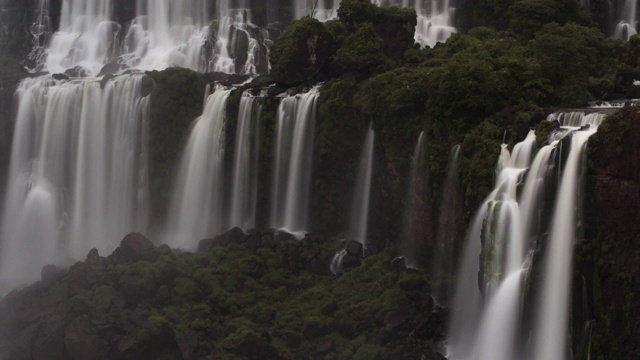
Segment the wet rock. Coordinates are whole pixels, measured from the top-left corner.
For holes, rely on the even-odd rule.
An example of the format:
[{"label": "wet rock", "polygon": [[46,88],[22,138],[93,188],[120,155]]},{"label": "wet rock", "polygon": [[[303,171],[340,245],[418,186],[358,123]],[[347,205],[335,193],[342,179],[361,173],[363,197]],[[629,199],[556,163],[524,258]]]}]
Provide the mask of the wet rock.
[{"label": "wet rock", "polygon": [[98,280],[98,274],[90,265],[82,263],[78,263],[69,270],[69,273],[67,279],[69,294],[72,297],[78,294],[82,291],[91,288]]},{"label": "wet rock", "polygon": [[358,256],[362,256],[363,252],[363,244],[357,241],[353,240],[349,241],[346,248],[348,256],[349,255]]},{"label": "wet rock", "polygon": [[124,67],[116,62],[111,62],[102,67],[98,75],[98,77],[106,75],[112,75],[116,74],[121,71]]},{"label": "wet rock", "polygon": [[66,274],[66,270],[61,268],[54,265],[45,265],[41,270],[41,279],[43,282],[47,282],[47,283],[56,281],[60,279]]},{"label": "wet rock", "polygon": [[66,75],[61,73],[57,73],[52,75],[52,78],[56,80],[68,80],[69,78],[70,77]]},{"label": "wet rock", "polygon": [[33,345],[31,356],[31,359],[36,360],[65,360],[64,337],[65,316],[60,314],[47,317],[41,322],[38,330],[38,334]]},{"label": "wet rock", "polygon": [[198,252],[203,252],[210,251],[213,246],[226,246],[232,242],[239,243],[245,236],[245,234],[239,227],[235,227],[227,231],[226,231],[212,239],[204,239],[199,242],[198,247]]},{"label": "wet rock", "polygon": [[66,75],[70,78],[80,78],[89,76],[89,71],[85,68],[81,66],[76,66],[67,70],[63,73]]},{"label": "wet rock", "polygon": [[153,256],[152,251],[154,250],[154,246],[152,242],[142,234],[138,233],[130,233],[123,238],[119,247],[116,249],[112,255],[117,262],[132,262],[149,259]]},{"label": "wet rock", "polygon": [[391,262],[391,266],[392,270],[398,274],[407,271],[406,260],[407,259],[401,256],[394,258]]},{"label": "wet rock", "polygon": [[82,318],[77,318],[69,324],[65,330],[64,337],[64,343],[66,351],[72,360],[82,360],[87,359],[104,360],[108,360],[108,352],[106,344],[100,339],[96,330],[93,325],[89,321]]}]

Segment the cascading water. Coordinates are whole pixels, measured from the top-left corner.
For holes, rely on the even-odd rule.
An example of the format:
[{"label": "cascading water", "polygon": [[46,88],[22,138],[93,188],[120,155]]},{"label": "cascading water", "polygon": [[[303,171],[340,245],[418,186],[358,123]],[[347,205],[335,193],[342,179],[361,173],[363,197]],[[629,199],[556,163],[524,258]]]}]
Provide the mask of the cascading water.
[{"label": "cascading water", "polygon": [[[576,223],[574,216],[581,154],[589,136],[593,134],[603,118],[602,114],[567,113],[551,116],[550,120],[558,119],[565,130],[551,136],[551,143],[541,148],[531,163],[531,156],[536,143],[533,131],[509,153],[504,145],[497,166],[499,172],[495,188],[477,212],[469,232],[463,261],[459,274],[448,346],[451,359],[479,359],[506,360],[516,358],[549,359],[565,359],[567,352],[566,343],[571,270],[571,254]],[[555,207],[548,252],[544,257],[546,269],[541,292],[537,301],[539,308],[533,332],[533,348],[529,351],[523,349],[529,330],[520,335],[519,329],[529,324],[521,324],[523,295],[532,296],[523,292],[523,282],[531,266],[533,252],[545,231],[542,220],[546,183],[555,181],[554,170],[559,167],[554,163],[558,139],[571,135],[571,150],[563,169]],[[479,253],[483,262],[478,260]]]},{"label": "cascading water", "polygon": [[357,172],[357,180],[355,188],[349,224],[349,228],[347,234],[348,239],[356,240],[366,246],[367,244],[367,234],[371,183],[373,164],[373,154],[375,134],[373,130],[369,127],[365,140]]},{"label": "cascading water", "polygon": [[403,228],[399,254],[405,258],[409,266],[417,267],[420,261],[420,257],[425,255],[422,250],[423,235],[418,227],[421,219],[416,219],[419,204],[417,203],[425,192],[426,182],[423,173],[425,162],[425,150],[426,136],[421,132],[416,143],[412,159],[410,176],[407,190],[405,210],[403,218]]},{"label": "cascading water", "polygon": [[[217,28],[210,28],[211,20],[209,2],[200,0],[136,0],[137,15],[130,23],[120,24],[113,20],[113,0],[64,0],[62,7],[62,13],[59,31],[54,34],[47,52],[44,69],[52,73],[60,73],[72,68],[82,76],[94,76],[100,73],[105,65],[110,64],[111,71],[119,71],[129,68],[144,70],[161,70],[171,66],[183,67],[202,72],[217,71],[228,73],[256,73],[259,59],[266,63],[266,57],[259,58],[257,53],[264,52],[269,43],[268,32],[257,29],[244,14],[250,14],[250,8],[230,8],[228,0],[216,3]],[[262,64],[262,69],[268,70],[268,65]],[[208,46],[212,40],[216,46]],[[242,58],[246,61],[238,63]]]},{"label": "cascading water", "polygon": [[431,276],[434,280],[435,285],[432,290],[432,294],[437,297],[440,303],[448,302],[450,293],[450,278],[454,275],[455,251],[458,242],[464,235],[461,229],[462,205],[462,201],[459,177],[459,165],[460,145],[455,145],[452,149],[443,186],[441,202],[437,227],[435,248],[433,252],[430,256],[432,265],[431,270]]},{"label": "cascading water", "polygon": [[238,226],[244,229],[248,229],[255,226],[256,214],[258,169],[259,129],[261,107],[258,103],[257,98],[247,91],[243,93],[240,101],[235,142],[234,162],[232,172],[230,214],[229,227]]},{"label": "cascading water", "polygon": [[[423,47],[427,46],[432,47],[439,42],[445,42],[456,30],[453,24],[454,7],[450,6],[449,0],[417,0],[413,1],[403,0],[372,0],[371,2],[379,6],[392,6],[411,7],[412,2],[417,15],[417,24],[415,32],[415,41]],[[340,0],[293,0],[294,14],[296,19],[306,16],[311,16],[321,21],[326,21],[334,19],[338,17],[337,12],[340,5]]]},{"label": "cascading water", "polygon": [[[356,241],[362,244],[364,249],[366,249],[369,211],[369,206],[371,186],[371,182],[373,171],[373,162],[375,133],[371,127],[367,131],[357,171],[357,175],[349,221],[349,226],[347,232],[347,239]],[[330,269],[332,273],[336,274],[342,271],[343,260],[347,254],[347,249],[342,249],[335,254],[330,265]]]},{"label": "cascading water", "polygon": [[24,80],[16,92],[19,99],[2,224],[2,250],[0,254],[0,266],[3,284],[12,285],[37,279],[42,266],[51,263],[60,263],[69,258],[79,258],[95,247],[102,252],[112,249],[113,241],[132,231],[142,231],[146,228],[147,198],[146,137],[146,123],[148,115],[148,98],[141,95],[142,75],[115,78],[102,85],[97,81],[82,81],[60,82],[47,77]]},{"label": "cascading water", "polygon": [[224,139],[226,102],[231,90],[219,86],[215,92],[207,97],[202,115],[194,121],[180,164],[172,197],[165,241],[171,245],[189,249],[195,247],[200,239],[216,235],[222,231],[223,203]]},{"label": "cascading water", "polygon": [[622,11],[618,16],[617,22],[615,30],[613,37],[616,38],[627,40],[632,36],[637,34],[637,0],[624,0],[624,7]]},{"label": "cascading water", "polygon": [[[143,76],[138,70],[160,70],[170,66],[180,66],[202,71],[217,70],[251,73],[257,72],[258,51],[265,51],[269,37],[250,23],[250,11],[229,8],[229,1],[217,2],[218,31],[211,30],[209,2],[198,0],[137,0],[135,17],[131,21],[119,23],[114,20],[112,0],[62,0],[59,30],[50,36],[48,48],[42,48],[43,34],[49,31],[48,0],[40,0],[39,15],[31,29],[34,40],[34,69],[55,73],[65,72],[73,80],[57,80],[65,77],[49,76],[24,80],[17,92],[18,108],[2,222],[0,264],[2,288],[37,279],[42,265],[83,257],[93,246],[102,252],[114,248],[120,238],[130,231],[146,231],[148,201],[146,133],[149,101],[142,93]],[[191,247],[200,236],[213,235],[222,227],[214,221],[197,220],[197,216],[172,216],[177,232],[172,239],[177,245]],[[186,203],[205,199],[184,190],[179,201]],[[104,72],[120,73],[128,73],[108,80],[91,77]],[[211,44],[212,39],[223,45],[218,54]],[[203,120],[196,127],[216,127]],[[207,136],[205,131],[195,137],[199,139]],[[184,181],[206,181],[198,177]],[[213,202],[210,212],[218,211]],[[230,62],[235,66],[219,66]],[[184,230],[191,223],[194,229]]]},{"label": "cascading water", "polygon": [[396,6],[409,7],[412,2],[417,15],[417,24],[415,32],[415,41],[423,47],[427,46],[432,47],[439,42],[445,42],[456,30],[453,24],[454,7],[450,6],[449,0],[417,0],[413,1],[403,0],[372,0],[373,3],[380,6]]},{"label": "cascading water", "polygon": [[325,21],[337,18],[337,13],[341,0],[294,0],[293,2],[295,11],[294,15],[296,19],[305,16],[311,16],[321,21]]},{"label": "cascading water", "polygon": [[[576,210],[580,177],[580,165],[584,150],[589,137],[597,131],[597,127],[602,121],[604,117],[600,114],[590,114],[583,117],[585,119],[580,125],[591,125],[588,129],[574,132],[571,138],[571,146],[561,179],[552,222],[551,233],[545,256],[545,266],[543,272],[544,280],[539,297],[535,328],[533,334],[534,345],[532,358],[536,360],[562,360],[568,357],[567,341],[573,250],[576,239],[575,235],[577,217]],[[574,126],[575,124],[560,123],[564,126]]]},{"label": "cascading water", "polygon": [[316,109],[319,96],[319,87],[314,87],[307,93],[283,98],[278,109],[276,132],[272,188],[271,211],[271,226],[296,232],[306,230],[311,172],[315,126],[317,113]]}]

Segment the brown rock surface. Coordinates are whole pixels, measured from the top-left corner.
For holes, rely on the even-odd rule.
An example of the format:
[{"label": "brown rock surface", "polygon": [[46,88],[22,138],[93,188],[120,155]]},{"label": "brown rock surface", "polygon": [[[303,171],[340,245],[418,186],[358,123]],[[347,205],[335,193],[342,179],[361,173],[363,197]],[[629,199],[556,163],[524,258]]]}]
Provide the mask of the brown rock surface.
[{"label": "brown rock surface", "polygon": [[640,333],[640,295],[636,291],[640,286],[640,112],[637,107],[627,107],[609,117],[590,140],[588,146],[590,166],[588,180],[586,215],[588,227],[584,238],[592,245],[589,252],[591,273],[585,274],[592,309],[595,320],[594,339],[592,358],[599,354],[607,358],[630,359],[640,354],[640,342],[635,334]]}]

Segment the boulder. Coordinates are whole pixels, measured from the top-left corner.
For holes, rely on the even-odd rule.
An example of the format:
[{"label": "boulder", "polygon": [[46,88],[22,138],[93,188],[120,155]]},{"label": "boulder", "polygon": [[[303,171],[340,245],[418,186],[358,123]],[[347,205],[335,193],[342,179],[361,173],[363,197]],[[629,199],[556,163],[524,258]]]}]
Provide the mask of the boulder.
[{"label": "boulder", "polygon": [[399,274],[403,272],[407,271],[406,260],[407,259],[402,256],[401,256],[394,258],[391,262],[391,268],[395,273]]},{"label": "boulder", "polygon": [[116,62],[111,62],[102,67],[98,75],[98,77],[106,75],[112,75],[117,73],[121,71],[124,67],[120,64]]},{"label": "boulder", "polygon": [[71,78],[79,78],[86,77],[89,75],[89,71],[85,68],[81,66],[75,66],[75,67],[68,69],[64,72],[64,74]]},{"label": "boulder", "polygon": [[198,248],[198,252],[203,252],[210,251],[214,245],[225,246],[233,242],[238,243],[245,237],[245,233],[238,227],[234,227],[211,239],[204,239],[199,241]]},{"label": "boulder", "polygon": [[106,360],[109,358],[106,344],[100,338],[95,328],[88,320],[81,318],[77,318],[66,327],[64,334],[64,343],[65,349],[70,359],[75,360],[93,359],[96,360]]},{"label": "boulder", "polygon": [[52,75],[52,78],[56,80],[68,80],[69,78],[70,77],[66,75],[61,73],[57,73]]},{"label": "boulder", "polygon": [[350,241],[349,241],[346,248],[348,256],[349,255],[358,256],[362,256],[363,254],[363,244],[357,241],[353,240],[352,240]]},{"label": "boulder", "polygon": [[56,314],[45,318],[41,321],[37,336],[33,345],[31,356],[30,358],[34,360],[65,360],[64,343],[65,314]]},{"label": "boulder", "polygon": [[61,268],[54,265],[45,265],[41,270],[41,280],[44,282],[51,282],[56,281],[60,279],[66,274],[66,270]]},{"label": "boulder", "polygon": [[151,258],[155,248],[152,242],[141,233],[130,233],[123,238],[119,247],[113,252],[113,256],[117,262],[133,262],[141,260],[147,260]]}]

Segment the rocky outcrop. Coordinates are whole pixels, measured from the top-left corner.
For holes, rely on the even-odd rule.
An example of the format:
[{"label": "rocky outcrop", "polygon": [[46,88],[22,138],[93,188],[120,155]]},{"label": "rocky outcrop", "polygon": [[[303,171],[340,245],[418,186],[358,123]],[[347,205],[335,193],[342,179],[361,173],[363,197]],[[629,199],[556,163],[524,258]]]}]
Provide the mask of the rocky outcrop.
[{"label": "rocky outcrop", "polygon": [[306,81],[312,81],[316,78],[331,56],[335,51],[333,38],[319,21],[309,17],[305,17],[294,22],[271,49],[270,57],[272,64],[271,74],[277,83],[285,86],[299,84]]},{"label": "rocky outcrop", "polygon": [[[277,359],[282,358],[321,358],[349,353],[356,357],[372,358],[442,359],[439,354],[448,312],[436,305],[428,292],[429,286],[425,275],[396,265],[392,267],[390,254],[378,254],[344,276],[334,276],[327,271],[330,256],[336,251],[335,241],[313,234],[307,234],[299,241],[293,234],[274,230],[252,230],[247,234],[236,228],[222,234],[204,252],[186,253],[163,246],[155,247],[141,234],[128,234],[111,256],[101,257],[95,249],[90,251],[86,259],[65,270],[50,266],[43,269],[43,279],[35,284],[7,295],[0,303],[0,352],[6,360],[21,359],[200,359],[212,354],[217,358]],[[363,250],[360,243],[351,243],[347,252],[360,257]]]},{"label": "rocky outcrop", "polygon": [[[593,315],[592,358],[596,358],[600,355],[606,358],[631,359],[640,354],[640,342],[634,334],[640,333],[640,294],[636,293],[640,286],[640,236],[640,223],[637,218],[640,213],[640,109],[636,107],[627,107],[609,117],[589,141],[588,148],[589,168],[587,193],[590,199],[586,205],[587,229],[584,241],[579,248],[578,263],[582,276],[576,282],[586,284],[588,298],[582,299],[578,290],[573,303],[587,304]],[[584,324],[574,324],[578,331],[584,330]],[[583,318],[577,307],[574,311],[578,319]]]}]

